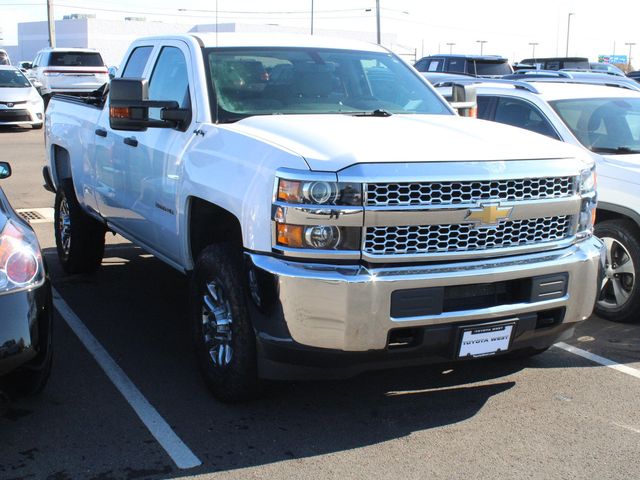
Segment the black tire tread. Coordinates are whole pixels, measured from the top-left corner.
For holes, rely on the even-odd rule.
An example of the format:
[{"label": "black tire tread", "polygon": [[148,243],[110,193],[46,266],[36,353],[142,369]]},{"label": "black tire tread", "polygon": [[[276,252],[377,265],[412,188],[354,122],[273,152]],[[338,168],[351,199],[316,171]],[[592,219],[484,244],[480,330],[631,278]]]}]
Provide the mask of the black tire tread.
[{"label": "black tire tread", "polygon": [[[84,212],[78,203],[71,179],[63,179],[60,184],[56,196],[54,226],[58,256],[64,271],[69,274],[93,273],[100,267],[104,252],[106,230],[104,225]],[[59,210],[62,199],[66,198],[71,219],[71,233],[72,239],[69,254],[65,256],[62,246],[59,229]]]},{"label": "black tire tread", "polygon": [[[257,376],[256,345],[255,335],[246,305],[247,297],[243,281],[242,256],[241,249],[236,245],[224,242],[206,247],[199,256],[190,283],[190,316],[195,351],[198,365],[209,388],[217,399],[226,403],[233,403],[251,400],[261,395],[263,383]],[[233,318],[232,329],[233,360],[226,368],[214,367],[202,340],[201,321],[201,299],[207,280],[214,278],[221,285],[229,302]]]},{"label": "black tire tread", "polygon": [[635,283],[632,292],[632,298],[620,308],[610,309],[603,308],[596,303],[594,311],[601,318],[619,323],[625,323],[638,322],[640,319],[640,285],[638,285],[640,269],[640,230],[636,224],[632,221],[627,219],[613,219],[597,223],[595,227],[595,234],[598,236],[611,237],[616,239],[623,243],[631,255],[636,269]]}]

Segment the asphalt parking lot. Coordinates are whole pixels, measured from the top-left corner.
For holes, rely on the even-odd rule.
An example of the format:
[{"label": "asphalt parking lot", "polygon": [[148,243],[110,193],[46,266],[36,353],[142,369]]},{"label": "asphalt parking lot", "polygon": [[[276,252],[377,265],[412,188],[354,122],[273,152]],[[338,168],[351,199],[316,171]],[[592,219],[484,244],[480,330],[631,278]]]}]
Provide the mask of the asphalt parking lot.
[{"label": "asphalt parking lot", "polygon": [[[406,478],[631,479],[640,477],[640,325],[621,325],[593,318],[582,324],[568,346],[556,347],[537,357],[519,361],[484,360],[454,367],[446,366],[369,373],[348,381],[275,384],[261,400],[236,406],[220,404],[208,393],[195,367],[185,315],[186,303],[186,278],[123,239],[110,236],[102,269],[93,276],[66,276],[58,265],[51,221],[44,218],[33,224],[45,253],[60,312],[55,318],[54,370],[48,386],[39,397],[16,400],[0,422],[0,479],[274,478]],[[44,161],[43,132],[0,127],[0,159],[11,162],[15,174],[1,184],[16,210],[53,207],[53,195],[42,189],[40,172]],[[85,328],[85,346],[70,326]]]}]

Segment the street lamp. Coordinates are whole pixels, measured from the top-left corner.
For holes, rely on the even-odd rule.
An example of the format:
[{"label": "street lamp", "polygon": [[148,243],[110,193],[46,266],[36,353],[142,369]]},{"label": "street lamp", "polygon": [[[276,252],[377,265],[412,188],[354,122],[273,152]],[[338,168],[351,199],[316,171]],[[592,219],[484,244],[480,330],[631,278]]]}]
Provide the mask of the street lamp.
[{"label": "street lamp", "polygon": [[457,44],[456,43],[450,42],[449,42],[445,44],[449,46],[450,52],[448,53],[452,54],[452,47]]},{"label": "street lamp", "polygon": [[570,28],[571,16],[576,14],[572,12],[570,13],[568,13],[568,19],[567,34],[566,49],[566,53],[565,57],[568,57],[569,55],[569,48],[570,32]]},{"label": "street lamp", "polygon": [[631,58],[632,46],[636,45],[636,43],[630,42],[626,42],[625,45],[629,46],[629,50],[628,61],[627,70],[629,71],[631,68]]},{"label": "street lamp", "polygon": [[535,47],[540,44],[537,42],[529,42],[529,45],[532,46],[532,57],[535,61]]},{"label": "street lamp", "polygon": [[476,40],[476,42],[480,44],[480,55],[483,55],[483,45],[489,41],[483,40]]}]

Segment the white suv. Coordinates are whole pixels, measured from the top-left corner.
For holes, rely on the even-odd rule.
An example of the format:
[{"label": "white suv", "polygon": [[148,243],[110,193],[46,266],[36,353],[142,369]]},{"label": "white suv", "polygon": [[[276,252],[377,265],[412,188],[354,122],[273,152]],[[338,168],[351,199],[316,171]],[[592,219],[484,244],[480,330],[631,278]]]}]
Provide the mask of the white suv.
[{"label": "white suv", "polygon": [[40,90],[46,102],[53,93],[61,93],[75,95],[86,95],[98,89],[109,80],[107,68],[99,52],[92,49],[62,48],[48,48],[39,51],[28,71],[29,77],[40,82],[42,86]]},{"label": "white suv", "polygon": [[591,152],[597,164],[598,202],[595,232],[607,245],[607,254],[605,274],[595,312],[601,317],[620,322],[638,321],[640,311],[640,192],[640,92],[621,87],[542,81],[515,82],[496,81],[475,84],[478,103],[478,118],[494,121],[527,129],[564,142],[580,146]]}]

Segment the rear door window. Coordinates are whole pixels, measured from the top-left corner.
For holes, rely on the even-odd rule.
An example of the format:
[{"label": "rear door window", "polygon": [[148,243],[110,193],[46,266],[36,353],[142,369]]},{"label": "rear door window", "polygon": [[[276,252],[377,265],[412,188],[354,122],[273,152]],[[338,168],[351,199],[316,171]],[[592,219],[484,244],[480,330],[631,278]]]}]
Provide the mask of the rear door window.
[{"label": "rear door window", "polygon": [[104,67],[104,62],[100,54],[96,52],[55,51],[50,53],[48,66],[63,67]]},{"label": "rear door window", "polygon": [[465,65],[466,61],[463,59],[451,59],[447,60],[447,65],[446,70],[447,72],[456,73],[466,73]]},{"label": "rear door window", "polygon": [[439,60],[431,60],[428,67],[428,71],[431,72],[435,72],[442,71],[442,61],[438,59]]},{"label": "rear door window", "polygon": [[127,62],[122,75],[123,78],[141,78],[144,72],[146,64],[153,49],[153,46],[144,46],[142,47],[138,47],[133,50]]},{"label": "rear door window", "polygon": [[520,99],[505,97],[498,97],[494,119],[497,122],[521,128],[541,134],[559,140],[559,138],[552,125],[540,110],[534,105],[529,102]]},{"label": "rear door window", "polygon": [[512,73],[511,69],[507,62],[491,62],[475,61],[476,70],[476,74],[483,76],[497,76],[508,75]]}]

